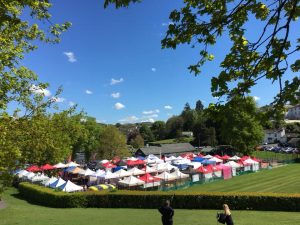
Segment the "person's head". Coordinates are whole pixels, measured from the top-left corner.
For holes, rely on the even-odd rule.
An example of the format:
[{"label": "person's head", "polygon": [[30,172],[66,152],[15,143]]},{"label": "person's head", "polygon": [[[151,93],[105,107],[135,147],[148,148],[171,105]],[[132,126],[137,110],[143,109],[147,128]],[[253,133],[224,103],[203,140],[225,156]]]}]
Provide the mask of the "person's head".
[{"label": "person's head", "polygon": [[230,209],[228,205],[227,204],[223,204],[224,213],[227,215],[231,215]]},{"label": "person's head", "polygon": [[164,202],[164,206],[168,206],[166,207],[170,206],[170,202],[171,201],[167,200]]}]

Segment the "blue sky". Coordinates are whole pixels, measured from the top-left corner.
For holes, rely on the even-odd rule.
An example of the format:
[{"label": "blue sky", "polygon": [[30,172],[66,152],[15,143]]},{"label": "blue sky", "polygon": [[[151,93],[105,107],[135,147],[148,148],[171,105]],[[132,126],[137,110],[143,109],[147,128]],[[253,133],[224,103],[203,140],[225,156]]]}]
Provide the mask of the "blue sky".
[{"label": "blue sky", "polygon": [[[50,83],[49,91],[52,95],[59,86],[64,86],[59,105],[62,110],[73,104],[78,104],[78,109],[82,109],[99,121],[107,123],[167,120],[170,116],[179,114],[187,101],[193,107],[199,98],[206,106],[211,102],[216,102],[210,91],[210,80],[212,76],[217,75],[219,70],[218,65],[228,48],[229,44],[225,39],[211,49],[215,56],[215,60],[206,64],[202,69],[203,73],[197,77],[190,74],[187,68],[190,64],[195,63],[199,55],[199,47],[193,49],[186,45],[179,47],[175,50],[162,50],[160,42],[167,29],[169,12],[173,9],[180,7],[180,1],[164,0],[146,0],[140,4],[135,4],[127,8],[116,10],[112,5],[107,9],[103,10],[103,1],[95,0],[84,1],[80,0],[53,0],[53,7],[50,12],[53,16],[52,21],[58,24],[67,21],[72,22],[72,26],[62,37],[62,42],[56,45],[39,44],[39,49],[27,55],[23,63],[37,73],[41,81]],[[262,105],[270,103],[278,89],[277,85],[273,85],[269,82],[263,82],[253,89],[252,96],[257,96],[257,104]],[[255,28],[256,24],[250,24],[250,33]]]}]

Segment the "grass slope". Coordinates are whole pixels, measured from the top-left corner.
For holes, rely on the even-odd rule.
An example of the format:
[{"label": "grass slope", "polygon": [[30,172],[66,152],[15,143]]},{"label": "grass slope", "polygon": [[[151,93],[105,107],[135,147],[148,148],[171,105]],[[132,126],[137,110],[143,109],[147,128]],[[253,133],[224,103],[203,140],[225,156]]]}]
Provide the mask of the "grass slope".
[{"label": "grass slope", "polygon": [[[0,225],[12,225],[16,224],[29,225],[43,225],[47,224],[54,225],[79,225],[86,224],[121,225],[150,225],[161,224],[160,220],[160,216],[157,210],[147,209],[143,210],[139,209],[94,209],[90,208],[86,209],[54,209],[30,204],[13,196],[18,192],[14,189],[11,189],[4,194],[4,199],[7,205],[6,209],[0,209]],[[235,224],[252,225],[287,225],[298,224],[300,218],[300,214],[297,212],[268,212],[246,211],[232,211]],[[215,219],[216,211],[214,210],[175,210],[174,224],[179,225],[213,225],[217,224]]]},{"label": "grass slope", "polygon": [[178,192],[242,192],[258,192],[289,193],[300,193],[300,164],[292,164],[269,170],[265,170],[255,173],[240,176],[227,180],[221,180],[210,183],[204,184],[195,185],[185,190],[177,191]]}]

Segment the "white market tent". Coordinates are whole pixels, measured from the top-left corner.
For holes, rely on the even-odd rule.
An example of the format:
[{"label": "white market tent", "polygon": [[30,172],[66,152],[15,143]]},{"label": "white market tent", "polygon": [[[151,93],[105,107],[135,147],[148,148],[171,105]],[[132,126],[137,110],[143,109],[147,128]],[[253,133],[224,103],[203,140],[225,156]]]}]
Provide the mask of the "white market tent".
[{"label": "white market tent", "polygon": [[84,176],[94,176],[95,172],[91,170],[88,168],[87,170],[83,170],[77,173]]},{"label": "white market tent", "polygon": [[66,164],[66,167],[76,167],[80,166],[80,165],[74,162],[70,162]]},{"label": "white market tent", "polygon": [[165,163],[161,163],[159,164],[154,165],[151,167],[157,171],[157,172],[161,172],[168,171],[167,164]]},{"label": "white market tent", "polygon": [[49,179],[49,177],[43,174],[39,175],[37,175],[31,178],[31,182],[41,182]]},{"label": "white market tent", "polygon": [[100,169],[99,169],[94,173],[95,174],[91,176],[99,177],[104,174],[105,174],[105,171]]},{"label": "white market tent", "polygon": [[46,180],[43,182],[41,183],[45,186],[48,186],[58,180],[56,177],[51,177],[50,179]]},{"label": "white market tent", "polygon": [[250,158],[246,160],[245,159],[244,163],[249,164],[251,165],[252,169],[252,171],[258,171],[259,169],[259,163],[258,162],[253,160]]},{"label": "white market tent", "polygon": [[171,175],[171,174],[167,172],[164,172],[160,174],[161,175],[154,176],[161,179],[165,181],[172,181],[178,179],[173,175]]},{"label": "white market tent", "polygon": [[168,171],[169,171],[173,170],[171,169],[178,170],[178,167],[172,165],[167,163],[166,166]]},{"label": "white market tent", "polygon": [[233,161],[229,161],[225,164],[223,165],[229,166],[233,169],[231,169],[232,171],[232,176],[236,176],[236,169],[241,167],[240,164],[237,163]]},{"label": "white market tent", "polygon": [[58,169],[62,168],[66,168],[67,166],[67,165],[60,162],[60,163],[57,164],[52,167],[54,167]]},{"label": "white market tent", "polygon": [[176,159],[176,157],[175,156],[171,156],[169,157],[165,157],[165,161],[167,162],[171,162],[171,161]]},{"label": "white market tent", "polygon": [[236,156],[234,156],[228,159],[230,160],[237,161],[241,159],[241,158],[235,155]]},{"label": "white market tent", "polygon": [[31,178],[33,178],[36,174],[32,172],[30,172],[28,173],[22,177],[29,180],[31,180]]},{"label": "white market tent", "polygon": [[197,169],[203,165],[199,162],[192,162],[187,165],[189,165],[193,166],[194,169]]},{"label": "white market tent", "polygon": [[217,163],[222,163],[223,161],[223,160],[216,157],[213,157],[208,160],[213,161],[215,161]]},{"label": "white market tent", "polygon": [[101,178],[106,180],[111,179],[117,178],[116,174],[113,173],[109,171],[106,171],[105,173],[99,176]]},{"label": "white market tent", "polygon": [[26,170],[22,170],[18,172],[17,175],[20,179],[21,178],[27,175],[28,174],[30,173]]},{"label": "white market tent", "polygon": [[115,176],[119,178],[131,176],[133,174],[129,172],[122,169],[119,170],[113,173]]},{"label": "white market tent", "polygon": [[73,183],[69,180],[62,185],[57,188],[61,189],[64,192],[71,192],[82,191],[83,189],[84,188]]},{"label": "white market tent", "polygon": [[203,156],[202,158],[209,159],[213,157],[214,156],[212,156],[208,154],[208,155]]},{"label": "white market tent", "polygon": [[135,167],[127,171],[130,173],[135,176],[142,175],[146,173],[146,172]]},{"label": "white market tent", "polygon": [[129,176],[131,177],[127,177],[122,180],[121,180],[118,182],[119,184],[120,185],[129,187],[138,186],[145,184],[145,182],[133,176]]},{"label": "white market tent", "polygon": [[101,160],[100,163],[103,164],[110,162],[108,161],[110,160],[103,159],[105,160]]},{"label": "white market tent", "polygon": [[176,179],[184,179],[189,178],[189,175],[187,174],[185,174],[181,172],[178,170],[176,171],[175,171],[172,173],[169,174],[172,175],[176,177]]},{"label": "white market tent", "polygon": [[145,171],[145,173],[155,173],[158,171],[156,169],[152,167],[146,166]]},{"label": "white market tent", "polygon": [[59,178],[59,179],[52,183],[50,185],[51,188],[56,188],[66,183],[66,181],[65,181],[61,178]]},{"label": "white market tent", "polygon": [[179,165],[185,164],[187,164],[191,163],[191,160],[184,158],[180,159],[173,160],[173,162],[171,163]]}]

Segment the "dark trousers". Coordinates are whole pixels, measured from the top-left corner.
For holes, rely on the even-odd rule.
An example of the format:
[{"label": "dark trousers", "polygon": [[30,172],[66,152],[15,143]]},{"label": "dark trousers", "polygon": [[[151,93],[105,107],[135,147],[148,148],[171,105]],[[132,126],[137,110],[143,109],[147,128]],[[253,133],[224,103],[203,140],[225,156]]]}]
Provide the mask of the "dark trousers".
[{"label": "dark trousers", "polygon": [[172,221],[168,220],[167,221],[163,219],[162,220],[163,225],[173,225],[173,221],[171,220]]}]

